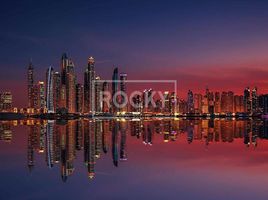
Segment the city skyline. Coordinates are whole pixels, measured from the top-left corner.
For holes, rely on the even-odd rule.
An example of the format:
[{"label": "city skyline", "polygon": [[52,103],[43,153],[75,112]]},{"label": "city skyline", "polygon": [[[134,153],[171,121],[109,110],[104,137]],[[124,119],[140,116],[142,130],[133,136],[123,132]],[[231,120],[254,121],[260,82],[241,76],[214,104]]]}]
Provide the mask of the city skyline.
[{"label": "city skyline", "polygon": [[[122,69],[125,73],[129,74],[129,79],[162,79],[163,75],[167,79],[177,80],[181,86],[179,91],[181,95],[187,93],[188,89],[202,91],[207,85],[212,90],[227,89],[231,88],[236,93],[243,93],[240,88],[257,86],[261,93],[268,93],[268,86],[266,81],[268,60],[266,54],[268,46],[266,38],[268,33],[266,17],[268,4],[262,1],[211,2],[211,1],[194,2],[171,1],[167,4],[159,0],[155,1],[131,1],[127,3],[121,0],[109,1],[97,1],[76,3],[75,7],[69,0],[63,3],[55,2],[37,4],[30,0],[19,3],[11,2],[2,3],[0,21],[5,28],[0,34],[1,42],[0,66],[3,71],[0,76],[0,91],[11,91],[14,95],[15,105],[20,106],[26,104],[26,98],[18,99],[26,95],[22,92],[25,88],[23,76],[24,72],[23,68],[31,57],[38,73],[42,75],[48,66],[59,67],[58,59],[65,50],[76,62],[78,74],[82,73],[87,63],[85,59],[90,55],[94,55],[100,76],[104,79],[109,79],[114,64]],[[73,13],[72,16],[65,16],[65,12]],[[82,74],[77,78],[83,80]],[[137,68],[140,73],[135,73]],[[71,26],[70,30],[65,28]],[[49,15],[45,12],[49,11]]]},{"label": "city skyline", "polygon": [[[63,52],[60,62],[60,67],[55,69],[50,66],[46,72],[45,81],[38,80],[36,74],[33,62],[30,59],[27,69],[27,97],[28,101],[27,106],[16,108],[13,103],[13,94],[9,92],[2,92],[0,102],[0,110],[5,112],[9,111],[13,112],[13,107],[15,112],[30,114],[55,113],[63,115],[76,113],[82,116],[87,116],[84,114],[110,114],[114,116],[124,114],[129,114],[140,113],[144,115],[156,113],[169,114],[173,116],[180,114],[188,114],[192,115],[209,114],[217,115],[226,114],[230,115],[243,114],[258,116],[268,113],[268,94],[260,94],[258,87],[245,87],[242,95],[236,93],[232,90],[222,91],[213,91],[206,87],[205,92],[198,93],[188,89],[188,94],[184,98],[178,96],[177,83],[173,81],[175,87],[173,91],[163,87],[161,80],[155,82],[156,86],[150,87],[155,83],[148,80],[128,80],[128,74],[120,72],[119,67],[113,66],[114,72],[111,74],[112,80],[102,80],[95,65],[96,61],[92,56],[88,58],[88,65],[85,69],[84,73],[84,81],[80,83],[77,77],[76,67],[72,58]],[[143,83],[140,87],[140,91],[131,89],[131,83]],[[147,86],[143,86],[146,82]],[[158,93],[158,97],[154,96]],[[122,108],[120,104],[124,104]],[[154,88],[157,88],[156,92]]]}]

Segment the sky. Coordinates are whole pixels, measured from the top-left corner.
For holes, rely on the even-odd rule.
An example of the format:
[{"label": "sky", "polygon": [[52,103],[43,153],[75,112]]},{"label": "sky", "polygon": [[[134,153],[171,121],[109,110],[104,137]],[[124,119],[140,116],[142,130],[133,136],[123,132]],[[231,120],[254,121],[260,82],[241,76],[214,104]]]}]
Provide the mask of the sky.
[{"label": "sky", "polygon": [[0,36],[0,91],[12,91],[14,98],[14,105],[19,106],[25,106],[27,101],[26,78],[27,66],[31,58],[35,69],[36,81],[45,79],[45,71],[51,65],[58,71],[62,53],[66,52],[71,57],[75,64],[79,82],[83,80],[82,74],[87,64],[87,58],[92,55],[96,61],[96,72],[104,79],[111,79],[113,66],[118,66],[120,72],[128,73],[128,79],[144,79],[177,80],[179,93],[182,97],[190,89],[196,92],[204,91],[207,86],[212,90],[231,90],[241,94],[246,86],[257,86],[260,93],[268,93],[268,68],[268,1],[200,1],[158,0],[118,0],[54,1],[50,0],[44,1],[21,0],[19,1],[7,1],[1,2],[0,13],[0,23],[1,27]]}]

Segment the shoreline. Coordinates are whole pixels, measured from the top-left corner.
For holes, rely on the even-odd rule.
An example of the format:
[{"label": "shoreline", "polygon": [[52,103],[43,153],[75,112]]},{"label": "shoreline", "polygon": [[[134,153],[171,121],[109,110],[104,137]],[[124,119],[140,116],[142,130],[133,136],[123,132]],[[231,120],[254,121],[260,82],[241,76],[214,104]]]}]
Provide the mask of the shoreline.
[{"label": "shoreline", "polygon": [[157,118],[161,119],[162,118],[170,118],[193,119],[234,119],[232,118],[244,120],[247,119],[253,119],[264,120],[268,118],[264,115],[237,115],[239,114],[233,115],[205,115],[207,114],[199,115],[168,115],[150,114],[140,115],[126,114],[122,115],[102,114],[104,113],[92,115],[86,114],[87,115],[79,114],[67,114],[63,115],[57,114],[46,114],[30,115],[26,115],[19,113],[0,113],[0,120],[12,120],[33,119],[46,119],[51,120],[64,119],[68,120],[85,118],[87,119],[91,119],[95,118],[100,119],[135,119],[139,118],[140,119]]}]

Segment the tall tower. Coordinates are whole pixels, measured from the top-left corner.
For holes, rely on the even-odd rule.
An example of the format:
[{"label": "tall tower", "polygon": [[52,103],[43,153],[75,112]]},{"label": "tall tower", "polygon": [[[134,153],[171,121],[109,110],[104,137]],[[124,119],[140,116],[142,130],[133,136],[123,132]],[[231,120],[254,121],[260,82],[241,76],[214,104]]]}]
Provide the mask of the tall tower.
[{"label": "tall tower", "polygon": [[45,103],[46,105],[45,96],[45,87],[44,82],[40,81],[38,83],[38,90],[39,96],[40,108],[43,112],[44,111],[46,106]]},{"label": "tall tower", "polygon": [[79,84],[76,84],[76,112],[81,113],[85,112],[84,111],[84,89],[83,85]]},{"label": "tall tower", "polygon": [[33,108],[33,95],[34,79],[34,69],[31,61],[30,61],[27,72],[27,81],[28,97],[28,106],[29,108]]},{"label": "tall tower", "polygon": [[95,109],[94,108],[94,99],[95,91],[94,87],[95,77],[95,61],[93,57],[89,57],[88,61],[88,65],[85,72],[84,77],[84,108],[86,113],[94,113]]},{"label": "tall tower", "polygon": [[68,62],[68,66],[66,68],[66,103],[68,110],[69,113],[74,113],[75,111],[75,88],[76,82],[75,78],[74,65],[72,61],[70,59]]},{"label": "tall tower", "polygon": [[188,113],[192,113],[190,114],[194,113],[194,98],[193,93],[190,89],[188,92],[187,103],[187,105]]},{"label": "tall tower", "polygon": [[258,100],[257,87],[254,87],[252,90],[252,111],[253,113],[257,113],[258,111]]},{"label": "tall tower", "polygon": [[[103,108],[102,112],[107,113],[109,113],[109,103],[105,101],[103,101],[103,105],[102,110]],[[109,91],[109,86],[107,82],[105,81],[103,84],[103,89],[102,87],[103,94],[104,94]],[[105,97],[106,96],[103,96],[103,100]]]},{"label": "tall tower", "polygon": [[98,75],[95,79],[96,83],[95,81],[95,103],[94,101],[95,105],[95,111],[98,113],[102,112],[103,104],[103,102],[101,101],[101,97],[100,95],[102,94],[101,90],[102,92],[102,87],[100,86],[102,86],[100,81],[100,77]]},{"label": "tall tower", "polygon": [[47,71],[47,75],[46,90],[46,101],[48,113],[54,113],[54,106],[53,95],[54,97],[53,92],[53,68],[51,67],[49,67]]},{"label": "tall tower", "polygon": [[[120,100],[120,104],[125,104],[127,100],[125,97],[127,97],[123,94],[126,94],[126,84],[127,74],[123,73],[120,73],[120,89],[121,95]],[[121,112],[127,112],[127,105],[126,105],[121,108]]]},{"label": "tall tower", "polygon": [[63,53],[62,57],[61,58],[61,83],[64,85],[66,85],[66,78],[67,80],[66,73],[66,69],[69,64],[69,60],[66,53]]},{"label": "tall tower", "polygon": [[244,91],[244,112],[249,113],[247,114],[251,114],[252,109],[251,108],[250,92],[250,91],[249,87],[247,87]]},{"label": "tall tower", "polygon": [[[118,89],[118,68],[116,67],[113,72],[112,81],[112,97],[113,101],[115,101],[114,97],[116,93],[117,95]],[[113,108],[113,113],[119,112],[118,111],[118,109],[115,104],[117,102],[112,102]],[[115,100],[118,102],[118,99]]]},{"label": "tall tower", "polygon": [[60,101],[64,101],[65,99],[64,92],[61,96],[61,74],[58,72],[54,72],[53,80],[54,92],[54,108],[56,112],[59,109],[63,103]]}]

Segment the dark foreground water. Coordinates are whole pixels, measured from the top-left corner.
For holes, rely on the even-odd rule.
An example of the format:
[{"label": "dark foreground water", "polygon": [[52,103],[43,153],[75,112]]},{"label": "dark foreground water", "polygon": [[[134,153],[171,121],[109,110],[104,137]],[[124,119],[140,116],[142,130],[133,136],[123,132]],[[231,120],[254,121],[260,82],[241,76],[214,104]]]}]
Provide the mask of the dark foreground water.
[{"label": "dark foreground water", "polygon": [[156,120],[139,120],[129,121],[123,120],[91,121],[87,120],[71,121],[38,121],[34,120],[22,121],[0,122],[0,199],[122,199],[126,200],[147,199],[180,199],[231,200],[240,199],[247,200],[251,199],[268,200],[268,123],[264,121],[212,120]]}]

